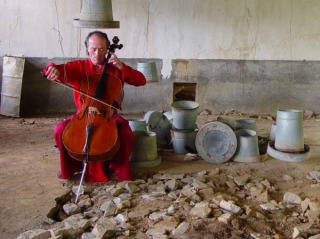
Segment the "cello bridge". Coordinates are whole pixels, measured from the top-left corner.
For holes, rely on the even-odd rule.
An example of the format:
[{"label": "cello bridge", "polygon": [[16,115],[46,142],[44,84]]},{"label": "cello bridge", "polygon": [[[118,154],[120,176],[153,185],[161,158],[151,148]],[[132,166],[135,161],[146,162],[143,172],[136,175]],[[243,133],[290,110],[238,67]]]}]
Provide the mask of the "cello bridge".
[{"label": "cello bridge", "polygon": [[89,115],[94,114],[101,114],[101,112],[95,107],[90,106],[89,109],[88,113],[89,111]]}]

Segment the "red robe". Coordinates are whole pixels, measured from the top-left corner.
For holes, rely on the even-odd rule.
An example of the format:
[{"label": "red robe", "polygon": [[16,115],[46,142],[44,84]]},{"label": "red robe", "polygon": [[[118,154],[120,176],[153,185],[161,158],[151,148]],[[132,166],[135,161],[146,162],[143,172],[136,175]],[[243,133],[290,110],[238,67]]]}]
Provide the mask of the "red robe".
[{"label": "red robe", "polygon": [[[123,119],[116,111],[113,117],[116,119],[120,142],[120,148],[118,152],[111,161],[109,167],[118,177],[122,181],[134,179],[130,166],[129,158],[133,144],[133,134],[127,120]],[[60,72],[59,80],[64,83],[70,84],[76,89],[80,90],[83,81],[90,75],[102,72],[103,67],[100,68],[98,72],[95,69],[89,58],[86,60],[78,60],[59,65],[50,62],[44,69],[45,74],[49,66],[54,65]],[[54,138],[60,152],[61,179],[69,179],[75,172],[82,170],[83,162],[73,159],[68,153],[63,144],[62,139],[63,131],[74,115],[57,124],[54,130]],[[142,73],[131,68],[123,63],[123,70],[120,70],[112,65],[108,65],[107,73],[118,77],[121,81],[123,86],[125,82],[131,85],[138,86],[146,85],[146,80]],[[85,178],[85,182],[106,182],[110,179],[104,174],[104,162],[88,162]],[[81,110],[82,106],[81,97],[80,93],[74,91],[74,100],[78,109],[77,113]]]}]

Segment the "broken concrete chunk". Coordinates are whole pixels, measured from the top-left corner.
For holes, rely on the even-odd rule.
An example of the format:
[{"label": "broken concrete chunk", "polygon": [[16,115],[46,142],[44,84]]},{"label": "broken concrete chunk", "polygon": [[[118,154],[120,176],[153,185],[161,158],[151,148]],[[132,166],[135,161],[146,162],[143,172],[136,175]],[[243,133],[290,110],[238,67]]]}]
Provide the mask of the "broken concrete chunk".
[{"label": "broken concrete chunk", "polygon": [[190,215],[198,217],[203,219],[208,217],[212,210],[209,206],[209,203],[207,202],[199,202],[201,203],[197,203],[192,209],[191,208]]},{"label": "broken concrete chunk", "polygon": [[186,222],[182,222],[176,229],[172,231],[172,235],[176,237],[177,236],[181,236],[185,234],[190,228],[190,224]]},{"label": "broken concrete chunk", "polygon": [[130,193],[134,193],[140,191],[140,188],[136,186],[133,182],[129,182],[125,185],[125,189],[129,191]]},{"label": "broken concrete chunk", "polygon": [[230,201],[228,201],[222,200],[219,205],[222,208],[226,210],[235,214],[236,214],[240,215],[243,211],[240,207],[234,204],[234,202]]},{"label": "broken concrete chunk", "polygon": [[49,231],[41,229],[37,229],[33,230],[30,230],[23,233],[18,236],[17,239],[39,239],[37,238],[41,239],[44,238],[42,239],[50,238],[51,235]]},{"label": "broken concrete chunk", "polygon": [[70,216],[70,215],[74,215],[79,213],[81,212],[81,208],[75,204],[73,203],[70,203],[63,205],[63,209],[66,214]]},{"label": "broken concrete chunk", "polygon": [[291,204],[289,203],[296,204],[300,204],[302,200],[301,199],[298,195],[295,194],[290,192],[286,192],[283,197],[283,203],[287,203]]},{"label": "broken concrete chunk", "polygon": [[222,222],[228,225],[229,225],[232,219],[233,219],[233,215],[230,213],[226,213],[224,214],[219,217],[218,216],[218,221]]}]

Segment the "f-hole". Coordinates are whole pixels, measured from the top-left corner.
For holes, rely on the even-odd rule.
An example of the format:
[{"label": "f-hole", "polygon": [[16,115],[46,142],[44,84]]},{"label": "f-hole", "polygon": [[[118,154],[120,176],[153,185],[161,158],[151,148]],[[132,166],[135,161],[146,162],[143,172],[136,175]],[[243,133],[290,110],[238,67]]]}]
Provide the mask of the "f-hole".
[{"label": "f-hole", "polygon": [[173,102],[178,101],[185,100],[192,101],[196,101],[196,89],[197,83],[188,83],[182,82],[184,83],[178,82],[174,82],[173,89]]}]

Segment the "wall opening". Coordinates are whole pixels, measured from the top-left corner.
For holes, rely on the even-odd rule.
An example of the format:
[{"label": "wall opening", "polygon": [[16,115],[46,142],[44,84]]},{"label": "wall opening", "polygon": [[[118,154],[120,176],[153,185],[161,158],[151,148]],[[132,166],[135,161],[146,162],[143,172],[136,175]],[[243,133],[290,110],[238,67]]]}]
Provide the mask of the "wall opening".
[{"label": "wall opening", "polygon": [[184,83],[178,82],[174,82],[173,89],[173,102],[177,101],[186,100],[191,101],[195,101],[196,97],[196,89],[197,83],[188,83],[182,82]]}]

